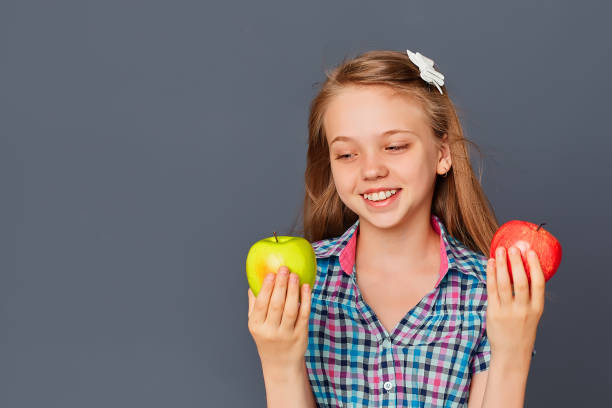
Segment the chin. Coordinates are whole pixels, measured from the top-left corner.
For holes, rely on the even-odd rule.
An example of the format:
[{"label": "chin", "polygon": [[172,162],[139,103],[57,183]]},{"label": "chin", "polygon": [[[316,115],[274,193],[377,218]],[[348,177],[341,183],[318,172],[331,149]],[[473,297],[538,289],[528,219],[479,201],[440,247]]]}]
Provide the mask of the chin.
[{"label": "chin", "polygon": [[370,224],[380,229],[389,229],[394,227],[398,225],[402,222],[403,217],[398,216],[396,212],[395,214],[358,214],[361,220],[366,220]]}]

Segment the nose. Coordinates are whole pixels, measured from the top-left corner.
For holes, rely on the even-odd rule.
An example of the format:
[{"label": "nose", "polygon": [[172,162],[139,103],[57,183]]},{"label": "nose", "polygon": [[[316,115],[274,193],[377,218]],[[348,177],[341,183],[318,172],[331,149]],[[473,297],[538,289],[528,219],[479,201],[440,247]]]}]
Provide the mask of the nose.
[{"label": "nose", "polygon": [[376,179],[387,175],[388,171],[381,158],[374,153],[370,154],[364,154],[363,166],[361,171],[363,179],[367,180],[372,179]]}]

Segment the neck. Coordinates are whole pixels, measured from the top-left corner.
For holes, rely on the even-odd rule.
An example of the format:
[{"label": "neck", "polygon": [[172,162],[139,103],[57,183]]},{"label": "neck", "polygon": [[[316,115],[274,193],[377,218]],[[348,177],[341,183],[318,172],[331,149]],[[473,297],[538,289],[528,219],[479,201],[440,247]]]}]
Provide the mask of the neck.
[{"label": "neck", "polygon": [[399,274],[404,275],[408,273],[420,274],[425,273],[431,273],[439,261],[439,242],[440,238],[431,224],[431,215],[427,213],[419,216],[415,216],[391,228],[382,229],[360,219],[356,247],[356,257],[355,261],[358,268],[363,271],[374,271],[385,274]]}]

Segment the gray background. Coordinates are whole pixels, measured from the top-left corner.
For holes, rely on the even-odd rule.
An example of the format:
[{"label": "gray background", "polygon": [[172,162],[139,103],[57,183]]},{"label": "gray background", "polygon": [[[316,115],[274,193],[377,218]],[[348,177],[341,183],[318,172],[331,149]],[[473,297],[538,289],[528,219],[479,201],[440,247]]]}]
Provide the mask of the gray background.
[{"label": "gray background", "polygon": [[247,286],[244,263],[250,244],[275,232],[289,234],[302,205],[307,133],[308,105],[327,69],[344,58],[371,49],[412,50],[434,59],[461,114],[467,136],[482,148],[483,158],[472,150],[474,167],[483,166],[482,183],[501,223],[515,218],[543,223],[563,243],[564,256],[559,271],[547,285],[548,298],[540,325],[525,399],[529,407],[601,406],[610,401],[610,272],[610,94],[612,90],[609,3],[593,1],[395,1],[209,2],[187,1],[5,1],[0,2],[0,176],[2,192],[0,203],[0,407],[265,407],[265,392],[257,351],[247,328]]}]

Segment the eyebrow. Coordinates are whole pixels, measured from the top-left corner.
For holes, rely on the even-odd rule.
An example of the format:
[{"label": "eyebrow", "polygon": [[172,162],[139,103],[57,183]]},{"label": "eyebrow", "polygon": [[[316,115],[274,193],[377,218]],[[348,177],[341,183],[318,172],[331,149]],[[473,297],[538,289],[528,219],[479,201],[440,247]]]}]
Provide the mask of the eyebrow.
[{"label": "eyebrow", "polygon": [[[397,133],[410,133],[416,136],[418,135],[414,132],[410,130],[406,129],[391,129],[386,131],[379,135],[379,137],[387,137]],[[330,144],[330,147],[334,142],[339,141],[349,141],[353,139],[349,137],[340,135],[334,138]]]}]

